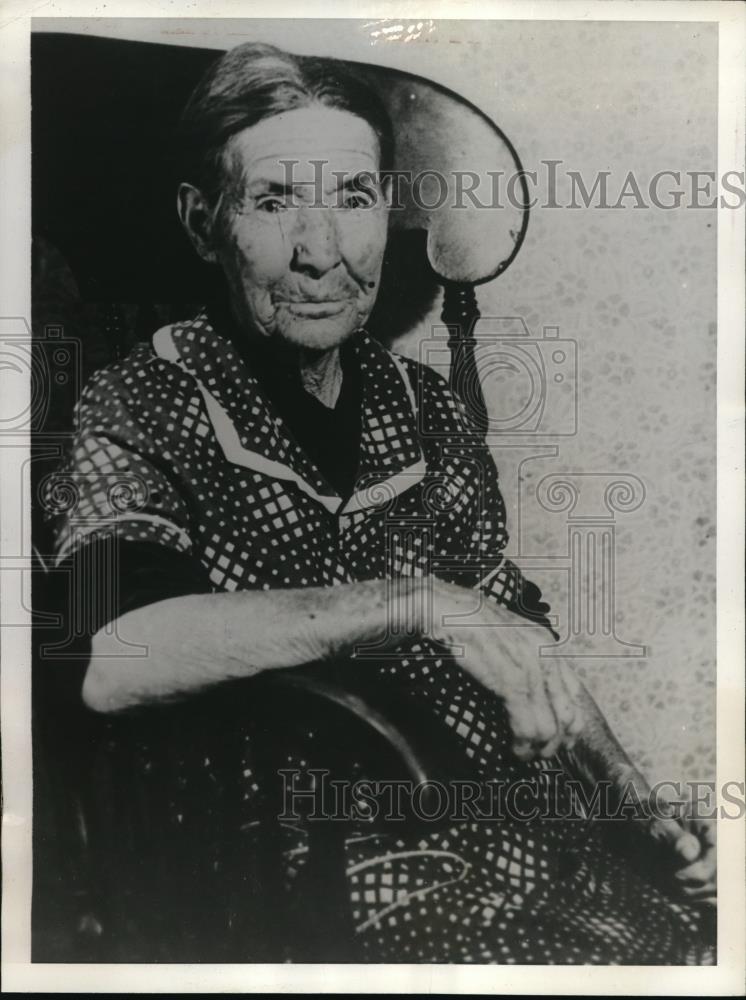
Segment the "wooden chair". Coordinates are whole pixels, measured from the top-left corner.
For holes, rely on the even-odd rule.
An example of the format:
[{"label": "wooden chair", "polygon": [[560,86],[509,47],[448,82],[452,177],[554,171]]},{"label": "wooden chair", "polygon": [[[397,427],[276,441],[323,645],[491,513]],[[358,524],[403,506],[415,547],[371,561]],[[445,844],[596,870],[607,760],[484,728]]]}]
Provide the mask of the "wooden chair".
[{"label": "wooden chair", "polygon": [[[339,780],[351,780],[352,747],[366,774],[422,781],[446,769],[426,720],[370,694],[363,700],[320,670],[288,671],[216,691],[185,705],[145,710],[109,720],[86,711],[74,694],[85,656],[57,666],[43,654],[51,632],[40,623],[34,641],[35,834],[34,960],[45,961],[352,961],[360,958],[347,902],[341,847],[348,829],[344,823],[310,824],[308,861],[289,887],[284,876],[277,775],[291,744],[302,745],[311,719],[316,733],[332,733],[331,741],[316,736],[315,753]],[[78,290],[59,308],[42,274],[33,319],[38,337],[55,321],[80,340],[83,366],[93,350],[98,365],[122,355],[160,322],[182,317],[207,289],[209,283],[174,219],[167,133],[191,88],[216,52],[75,36],[34,35],[32,50],[34,231],[74,275]],[[487,424],[476,364],[473,330],[478,314],[475,286],[500,274],[516,255],[528,224],[525,207],[449,210],[452,188],[442,208],[422,209],[405,187],[405,208],[393,213],[384,289],[372,323],[392,334],[425,307],[441,284],[453,388],[466,401],[478,428]],[[476,108],[437,84],[399,72],[368,65],[355,67],[384,96],[396,128],[396,169],[438,171],[453,184],[456,170],[519,172],[516,154],[497,126]],[[241,741],[248,737],[257,751],[265,796],[256,827],[246,827],[241,780],[212,781],[214,772],[235,776]],[[39,430],[36,443],[59,438],[70,400],[51,385],[51,421]],[[55,606],[54,584],[42,558],[35,571],[34,602],[40,610]],[[194,786],[185,805],[178,784],[187,772]],[[43,526],[37,522],[37,548],[44,553]]]}]

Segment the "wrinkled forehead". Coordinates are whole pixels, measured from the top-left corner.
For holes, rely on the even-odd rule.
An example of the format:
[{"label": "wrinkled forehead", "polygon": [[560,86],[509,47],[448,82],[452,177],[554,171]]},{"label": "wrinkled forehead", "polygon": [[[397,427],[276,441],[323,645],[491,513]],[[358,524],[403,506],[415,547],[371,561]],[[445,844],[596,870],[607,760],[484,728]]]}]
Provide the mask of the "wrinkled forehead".
[{"label": "wrinkled forehead", "polygon": [[226,157],[234,176],[240,176],[245,185],[263,180],[283,182],[288,178],[288,163],[292,163],[293,181],[310,182],[321,174],[327,180],[342,172],[348,175],[376,172],[379,168],[380,150],[377,136],[367,121],[347,111],[321,106],[309,106],[271,116],[233,136],[226,147]]}]

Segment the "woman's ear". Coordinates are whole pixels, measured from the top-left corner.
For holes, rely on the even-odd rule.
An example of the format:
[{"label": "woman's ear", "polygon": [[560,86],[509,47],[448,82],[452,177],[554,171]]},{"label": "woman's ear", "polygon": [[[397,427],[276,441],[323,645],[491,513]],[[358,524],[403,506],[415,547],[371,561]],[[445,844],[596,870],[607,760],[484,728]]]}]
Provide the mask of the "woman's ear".
[{"label": "woman's ear", "polygon": [[207,262],[213,263],[218,259],[213,244],[214,210],[210,208],[208,201],[199,189],[188,183],[182,183],[179,187],[177,197],[177,210],[182,224],[199,256]]},{"label": "woman's ear", "polygon": [[392,177],[390,173],[387,173],[382,176],[381,187],[386,207],[390,209],[392,206],[392,189],[393,191]]}]

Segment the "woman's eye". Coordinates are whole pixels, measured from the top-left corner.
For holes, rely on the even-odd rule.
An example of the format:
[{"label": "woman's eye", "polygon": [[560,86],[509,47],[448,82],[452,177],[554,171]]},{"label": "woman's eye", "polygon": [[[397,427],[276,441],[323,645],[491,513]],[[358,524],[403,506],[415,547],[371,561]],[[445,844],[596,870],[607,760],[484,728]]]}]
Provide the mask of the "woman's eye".
[{"label": "woman's eye", "polygon": [[371,193],[364,191],[349,191],[343,200],[343,207],[350,209],[358,209],[371,207],[374,203],[374,198]]},{"label": "woman's eye", "polygon": [[287,210],[288,206],[286,199],[275,197],[269,197],[257,201],[256,206],[259,211],[265,212],[271,214],[282,212]]}]

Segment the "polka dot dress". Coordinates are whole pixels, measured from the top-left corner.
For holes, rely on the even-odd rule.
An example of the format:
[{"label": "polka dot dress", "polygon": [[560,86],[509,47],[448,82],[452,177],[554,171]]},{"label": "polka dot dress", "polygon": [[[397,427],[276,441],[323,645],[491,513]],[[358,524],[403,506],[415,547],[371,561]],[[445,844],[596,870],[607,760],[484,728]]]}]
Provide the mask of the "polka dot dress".
[{"label": "polka dot dress", "polygon": [[[127,541],[151,541],[197,557],[216,591],[336,585],[363,579],[437,576],[475,590],[525,616],[529,584],[503,553],[507,540],[504,508],[491,455],[441,378],[429,369],[392,355],[361,331],[354,338],[362,385],[361,449],[356,489],[350,498],[340,498],[294,440],[243,361],[202,314],[190,322],[165,328],[123,361],[100,372],[86,388],[76,409],[76,431],[67,463],[47,484],[44,502],[54,526],[58,556],[62,560],[93,533],[109,533]],[[700,910],[673,901],[608,851],[596,824],[577,817],[563,821],[478,820],[434,825],[408,835],[360,831],[346,843],[349,903],[365,955],[374,962],[619,963],[705,963],[713,960]],[[526,778],[546,796],[563,795],[565,776],[558,761],[518,764],[509,753],[509,730],[502,705],[425,641],[408,641],[395,656],[360,672],[400,698],[428,706],[447,742],[485,780]],[[240,761],[248,810],[257,792],[250,745]],[[300,830],[287,850],[290,869],[303,865],[303,836]]]},{"label": "polka dot dress", "polygon": [[[477,812],[477,820],[436,826],[407,838],[360,834],[348,843],[348,867],[356,925],[367,955],[374,961],[572,964],[711,964],[714,960],[708,914],[673,899],[609,849],[599,822],[583,818],[573,803],[559,760],[519,764],[509,753],[509,728],[501,705],[485,697],[475,684],[448,663],[435,663],[436,684],[416,680],[417,665],[413,657],[405,682],[411,696],[428,699],[455,741],[476,764],[475,772],[485,784],[497,774],[506,788],[532,782],[532,796],[514,809],[512,819],[504,808],[497,822],[491,820],[489,807]],[[519,818],[532,815],[526,803],[540,803],[538,820]]]}]

